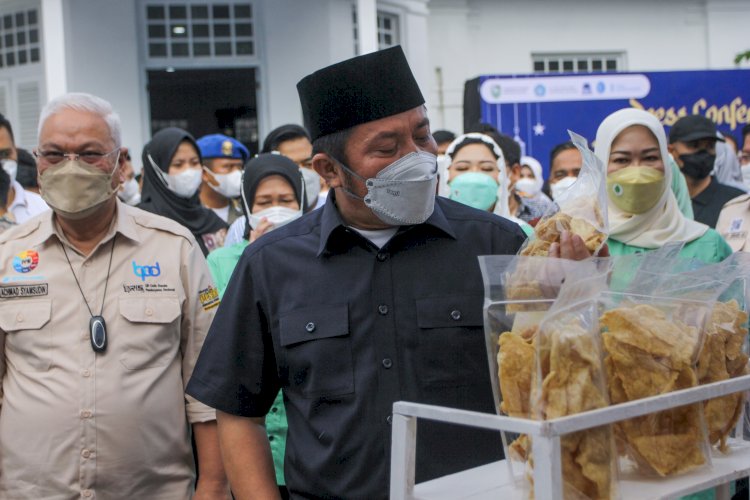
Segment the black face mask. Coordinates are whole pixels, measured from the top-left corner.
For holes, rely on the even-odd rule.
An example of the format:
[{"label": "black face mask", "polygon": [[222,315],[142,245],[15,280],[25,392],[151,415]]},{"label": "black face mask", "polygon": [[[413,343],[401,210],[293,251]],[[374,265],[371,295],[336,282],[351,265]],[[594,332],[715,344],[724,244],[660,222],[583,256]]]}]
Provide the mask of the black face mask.
[{"label": "black face mask", "polygon": [[712,154],[705,150],[701,150],[695,153],[680,155],[679,158],[683,163],[682,170],[683,174],[697,180],[702,180],[709,176],[713,169],[716,157],[716,155]]}]

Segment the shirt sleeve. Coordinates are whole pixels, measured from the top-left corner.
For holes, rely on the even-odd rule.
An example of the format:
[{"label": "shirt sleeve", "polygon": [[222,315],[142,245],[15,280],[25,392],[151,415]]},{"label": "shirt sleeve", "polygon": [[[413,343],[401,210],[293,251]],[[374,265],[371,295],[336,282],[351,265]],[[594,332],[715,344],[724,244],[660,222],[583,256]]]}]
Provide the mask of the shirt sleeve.
[{"label": "shirt sleeve", "polygon": [[230,280],[200,355],[194,372],[187,389],[188,393],[208,405],[224,412],[246,417],[264,417],[269,410],[279,389],[279,383],[270,328],[262,306],[261,287],[256,282],[250,266],[260,268],[264,265],[245,252]]},{"label": "shirt sleeve", "polygon": [[[181,272],[185,295],[182,314],[181,327],[181,343],[183,387],[186,389],[216,310],[219,304],[218,291],[214,285],[210,275],[206,261],[198,244],[188,245],[187,254],[182,261]],[[186,410],[189,423],[210,421],[215,419],[215,410],[186,394]]]}]

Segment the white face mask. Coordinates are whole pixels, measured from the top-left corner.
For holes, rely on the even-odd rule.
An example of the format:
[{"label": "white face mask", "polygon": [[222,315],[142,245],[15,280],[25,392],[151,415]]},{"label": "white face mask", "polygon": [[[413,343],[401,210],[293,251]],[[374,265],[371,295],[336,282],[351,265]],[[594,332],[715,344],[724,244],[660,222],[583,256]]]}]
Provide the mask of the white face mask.
[{"label": "white face mask", "polygon": [[141,199],[138,182],[133,177],[127,181],[123,183],[122,188],[117,194],[121,201],[129,205],[134,206],[140,203]]},{"label": "white face mask", "polygon": [[214,185],[209,182],[208,185],[214,190],[226,198],[237,198],[240,194],[242,172],[239,170],[234,170],[227,174],[219,174],[211,172],[208,168],[204,166],[203,169],[212,176],[220,184]]},{"label": "white face mask", "polygon": [[741,170],[743,179],[743,181],[746,186],[750,186],[750,164],[749,164],[741,166]]},{"label": "white face mask", "polygon": [[525,195],[528,197],[534,197],[540,192],[541,188],[536,180],[528,178],[520,178],[515,184],[515,189],[517,193],[522,193],[521,196]]},{"label": "white face mask", "polygon": [[273,226],[268,230],[276,229],[298,218],[302,215],[302,210],[296,210],[282,206],[274,206],[261,210],[254,214],[249,214],[248,222],[253,230],[261,223],[261,219],[266,218]]},{"label": "white face mask", "polygon": [[16,180],[18,167],[17,160],[7,159],[2,161],[2,167],[8,174],[12,182]]},{"label": "white face mask", "polygon": [[578,178],[567,176],[562,179],[556,183],[550,185],[550,190],[553,200],[558,199],[562,193],[575,183]]},{"label": "white face mask", "polygon": [[175,175],[168,175],[160,169],[150,155],[148,155],[149,162],[154,170],[161,179],[166,187],[178,196],[187,199],[191,198],[197,191],[202,181],[202,174],[201,169],[191,167],[180,173]]},{"label": "white face mask", "polygon": [[309,207],[314,207],[317,203],[317,199],[320,192],[320,177],[315,171],[308,168],[300,167],[300,170],[302,174],[305,186],[305,192]]},{"label": "white face mask", "polygon": [[437,157],[431,153],[421,151],[409,153],[381,170],[374,178],[364,178],[338,162],[341,167],[352,175],[364,181],[368,192],[363,198],[346,190],[343,191],[350,196],[364,201],[365,205],[382,221],[391,226],[398,226],[424,223],[433,212],[436,193],[437,175]]}]

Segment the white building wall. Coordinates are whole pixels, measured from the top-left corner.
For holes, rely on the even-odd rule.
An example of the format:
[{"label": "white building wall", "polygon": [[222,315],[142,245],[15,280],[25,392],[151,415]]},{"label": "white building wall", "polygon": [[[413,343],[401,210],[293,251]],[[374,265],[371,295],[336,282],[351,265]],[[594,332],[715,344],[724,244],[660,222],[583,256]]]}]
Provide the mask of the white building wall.
[{"label": "white building wall", "polygon": [[[532,73],[532,53],[567,52],[625,52],[626,71],[645,71],[730,68],[735,54],[747,48],[746,27],[750,20],[750,2],[743,0],[633,0],[626,2],[611,0],[430,0],[429,37],[431,66],[442,68],[444,108],[432,115],[446,119],[433,121],[433,128],[447,128],[460,133],[463,128],[463,86],[465,81],[483,74]],[[428,101],[437,104],[439,92],[437,79],[432,77]]]},{"label": "white building wall", "polygon": [[122,138],[124,146],[131,148],[131,154],[137,158],[149,135],[143,114],[147,107],[143,104],[148,98],[141,79],[143,69],[139,62],[138,30],[135,1],[109,0],[67,0],[63,3],[66,8],[66,60],[68,68],[67,92],[88,92],[99,96],[109,101],[120,115],[122,122]]}]

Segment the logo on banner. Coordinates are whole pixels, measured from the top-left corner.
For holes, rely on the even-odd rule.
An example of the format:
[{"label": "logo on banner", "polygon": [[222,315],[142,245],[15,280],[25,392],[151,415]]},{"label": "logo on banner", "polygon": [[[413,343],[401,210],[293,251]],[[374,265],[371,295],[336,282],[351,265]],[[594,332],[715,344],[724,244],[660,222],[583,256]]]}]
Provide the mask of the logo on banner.
[{"label": "logo on banner", "polygon": [[33,250],[28,250],[20,253],[13,258],[13,266],[16,271],[22,273],[27,273],[35,269],[38,265],[39,261],[39,257],[37,252]]},{"label": "logo on banner", "polygon": [[136,276],[140,278],[143,282],[149,277],[157,277],[161,274],[160,270],[160,266],[158,262],[153,265],[138,265],[132,260],[133,271]]}]

